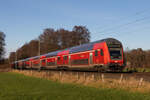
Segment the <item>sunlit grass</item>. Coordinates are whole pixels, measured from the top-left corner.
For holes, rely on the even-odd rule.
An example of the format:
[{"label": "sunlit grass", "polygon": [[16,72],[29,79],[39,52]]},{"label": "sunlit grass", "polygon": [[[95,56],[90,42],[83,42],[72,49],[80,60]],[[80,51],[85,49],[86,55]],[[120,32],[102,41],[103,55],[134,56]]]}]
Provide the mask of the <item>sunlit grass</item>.
[{"label": "sunlit grass", "polygon": [[62,84],[58,82],[51,81],[44,79],[37,78],[25,76],[20,74],[10,73],[0,73],[0,100],[135,100],[133,99],[140,100],[148,100],[150,97],[150,95],[148,94],[136,93],[137,92],[134,93],[122,90],[114,89],[96,88],[87,87],[80,85],[66,84]]}]

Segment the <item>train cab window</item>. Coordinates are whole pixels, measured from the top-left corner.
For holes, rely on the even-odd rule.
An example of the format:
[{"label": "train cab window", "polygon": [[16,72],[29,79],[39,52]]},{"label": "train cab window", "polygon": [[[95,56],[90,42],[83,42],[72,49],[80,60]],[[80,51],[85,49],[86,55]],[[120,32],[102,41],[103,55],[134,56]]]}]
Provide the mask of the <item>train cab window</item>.
[{"label": "train cab window", "polygon": [[66,60],[67,60],[68,56],[64,56],[63,59]]},{"label": "train cab window", "polygon": [[102,57],[104,54],[104,53],[102,49],[101,50],[100,52],[102,53],[100,53]]},{"label": "train cab window", "polygon": [[99,51],[95,50],[95,56],[98,56],[98,52]]}]

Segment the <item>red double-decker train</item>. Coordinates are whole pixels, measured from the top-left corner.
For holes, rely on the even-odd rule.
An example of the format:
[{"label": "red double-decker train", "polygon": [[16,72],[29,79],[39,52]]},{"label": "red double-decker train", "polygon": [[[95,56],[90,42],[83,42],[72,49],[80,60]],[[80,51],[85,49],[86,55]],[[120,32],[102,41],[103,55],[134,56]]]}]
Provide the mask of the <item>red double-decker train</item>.
[{"label": "red double-decker train", "polygon": [[85,44],[78,46],[73,47],[62,50],[57,51],[48,53],[43,55],[38,56],[25,59],[17,61],[12,64],[12,68],[21,69],[29,68],[40,69],[44,68],[45,69],[72,69],[77,70],[75,69],[81,70],[83,69],[94,70],[92,69],[96,70],[115,71],[122,71],[125,66],[125,62],[124,58],[123,47],[121,42],[113,38],[109,38],[101,40],[98,41]]}]

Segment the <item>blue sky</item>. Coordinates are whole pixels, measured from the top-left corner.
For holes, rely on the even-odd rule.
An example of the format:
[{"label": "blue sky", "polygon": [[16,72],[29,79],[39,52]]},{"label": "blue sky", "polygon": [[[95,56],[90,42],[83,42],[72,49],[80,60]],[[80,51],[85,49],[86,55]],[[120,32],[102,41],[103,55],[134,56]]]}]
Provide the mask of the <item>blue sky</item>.
[{"label": "blue sky", "polygon": [[74,25],[84,25],[90,30],[91,34],[91,41],[99,40],[104,38],[111,37],[116,38],[122,42],[125,48],[129,47],[130,49],[137,48],[150,49],[149,42],[150,44],[150,8],[149,3],[150,5],[150,0],[0,0],[0,31],[3,31],[6,35],[6,49],[7,51],[6,56],[8,56],[10,52],[14,51],[25,43],[29,41],[38,37],[42,33],[44,28],[52,28],[56,29],[63,28],[70,30],[72,30]]}]

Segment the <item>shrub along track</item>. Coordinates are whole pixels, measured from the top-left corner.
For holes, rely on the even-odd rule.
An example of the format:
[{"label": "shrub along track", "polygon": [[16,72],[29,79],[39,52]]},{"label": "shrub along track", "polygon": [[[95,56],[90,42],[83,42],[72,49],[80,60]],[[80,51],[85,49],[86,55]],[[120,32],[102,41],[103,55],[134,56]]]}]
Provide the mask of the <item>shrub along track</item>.
[{"label": "shrub along track", "polygon": [[114,88],[123,89],[131,91],[148,92],[150,92],[150,73],[112,73],[92,72],[86,71],[84,72],[80,71],[75,71],[51,70],[16,70],[12,70],[12,72],[15,72],[29,76],[37,77],[40,78],[49,80],[58,81],[62,83],[66,83],[81,84],[88,86],[99,88],[99,87],[108,88]]},{"label": "shrub along track", "polygon": [[86,76],[88,77],[89,75],[93,75],[95,78],[100,77],[101,77],[102,73],[103,74],[105,78],[110,79],[120,79],[122,75],[123,79],[124,79],[126,80],[131,78],[135,78],[136,80],[140,80],[142,77],[144,81],[150,82],[150,72],[100,72],[96,71],[82,70],[65,70],[51,69],[44,69],[40,70],[36,69],[23,69],[26,70],[40,72],[46,72],[46,73],[50,72],[63,73],[70,74],[70,73],[75,75],[76,74],[78,73],[80,75],[85,75],[86,78]]}]

